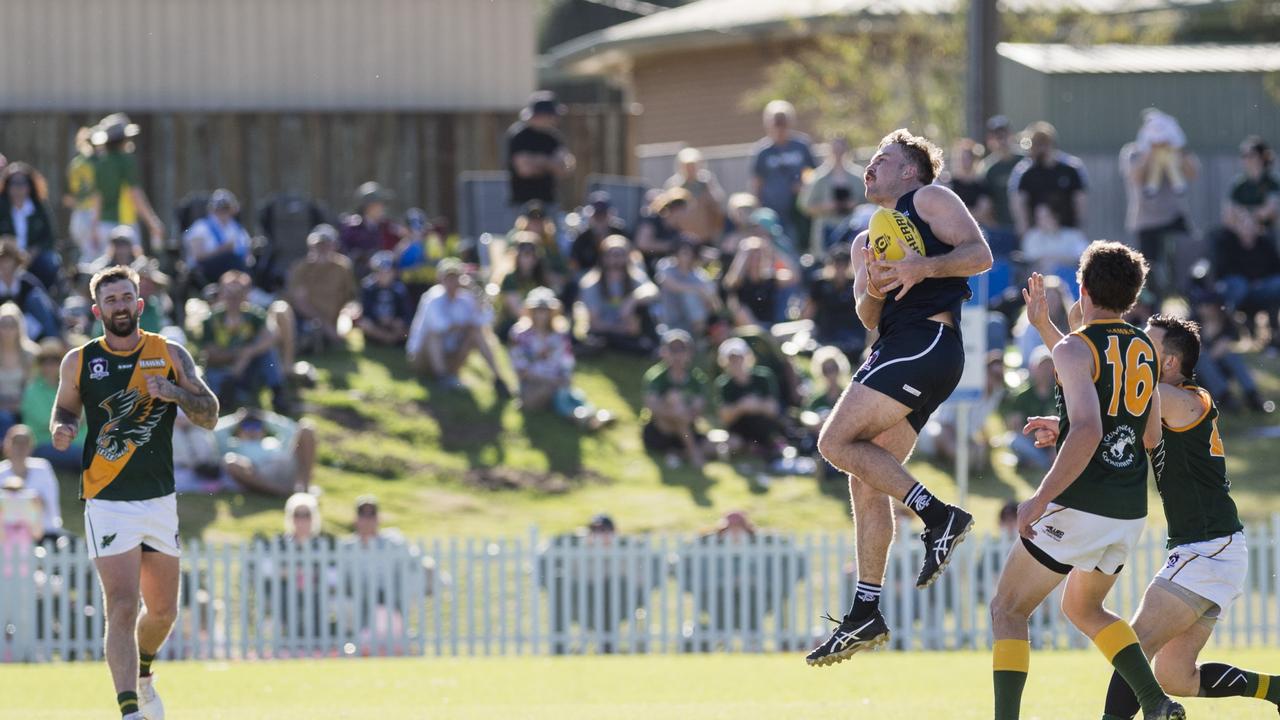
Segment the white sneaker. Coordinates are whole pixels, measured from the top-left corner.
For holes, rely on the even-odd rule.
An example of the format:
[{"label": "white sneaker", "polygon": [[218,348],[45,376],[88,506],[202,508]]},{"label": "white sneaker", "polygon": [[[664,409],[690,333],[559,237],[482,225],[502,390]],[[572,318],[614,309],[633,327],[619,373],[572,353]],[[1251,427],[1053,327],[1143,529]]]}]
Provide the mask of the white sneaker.
[{"label": "white sneaker", "polygon": [[145,720],[145,719],[141,712],[136,712],[123,716],[122,720]]},{"label": "white sneaker", "polygon": [[154,676],[139,677],[138,690],[140,713],[138,720],[164,720],[165,714],[163,704],[154,687]]}]

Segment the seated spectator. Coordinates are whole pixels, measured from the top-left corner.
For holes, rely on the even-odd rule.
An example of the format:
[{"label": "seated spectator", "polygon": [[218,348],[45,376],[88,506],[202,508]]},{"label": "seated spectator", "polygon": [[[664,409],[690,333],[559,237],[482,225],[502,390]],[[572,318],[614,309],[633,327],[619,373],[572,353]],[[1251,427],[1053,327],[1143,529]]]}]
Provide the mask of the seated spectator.
[{"label": "seated spectator", "polygon": [[[25,484],[22,476],[11,474],[0,481],[0,551],[4,551],[4,556],[19,559],[25,559],[32,545],[43,537],[43,503],[38,492]],[[12,582],[13,578],[6,577],[6,583]],[[9,571],[8,561],[4,570]],[[14,550],[18,552],[11,555]]]},{"label": "seated spectator", "polygon": [[675,173],[664,183],[667,190],[681,188],[689,194],[689,212],[683,228],[686,234],[700,243],[712,242],[720,237],[724,230],[724,208],[725,195],[716,176],[705,166],[702,153],[695,148],[685,147],[678,152],[675,159]]},{"label": "seated spectator", "polygon": [[462,264],[457,258],[446,258],[438,264],[440,282],[421,297],[410,328],[406,349],[410,365],[418,375],[436,379],[443,390],[465,389],[457,374],[473,351],[478,351],[493,374],[495,390],[500,398],[510,397],[510,392],[497,366],[487,329],[491,321],[491,315],[472,291]]},{"label": "seated spectator", "polygon": [[107,239],[107,247],[100,256],[84,259],[77,271],[82,278],[82,287],[87,294],[88,279],[98,272],[116,265],[132,266],[140,259],[144,258],[136,229],[128,225],[119,225],[112,229]]},{"label": "seated spectator", "polygon": [[704,463],[704,450],[705,438],[699,432],[698,423],[705,409],[708,381],[704,372],[693,365],[694,344],[689,332],[677,329],[667,331],[662,338],[659,363],[651,367],[644,375],[644,405],[642,439],[646,452],[666,454],[666,463],[669,467],[678,465],[682,455],[690,465],[700,468]]},{"label": "seated spectator", "polygon": [[507,271],[503,274],[499,283],[499,308],[496,330],[498,337],[504,340],[508,338],[512,327],[522,315],[526,296],[532,289],[540,287],[550,287],[550,275],[547,270],[538,236],[530,232],[518,232],[513,235],[513,245]]},{"label": "seated spectator", "polygon": [[569,261],[571,269],[577,278],[598,266],[601,253],[601,245],[606,238],[612,235],[628,237],[626,224],[614,211],[610,194],[605,191],[597,191],[589,194],[587,204],[582,211],[586,223],[577,233],[571,245]]},{"label": "seated spectator", "polygon": [[213,494],[226,491],[241,491],[240,487],[227,473],[223,452],[219,447],[218,439],[214,431],[197,426],[191,422],[184,412],[178,409],[174,424],[173,438],[175,489],[179,493]]},{"label": "seated spectator", "polygon": [[0,236],[13,236],[17,245],[30,259],[28,269],[48,291],[54,292],[60,285],[60,260],[55,247],[55,218],[47,203],[48,187],[44,177],[32,167],[22,162],[14,162],[6,165],[0,172]]},{"label": "seated spectator", "polygon": [[1247,137],[1242,143],[1240,149],[1242,173],[1233,183],[1224,206],[1224,222],[1228,222],[1225,216],[1241,212],[1250,216],[1255,222],[1261,234],[1271,236],[1276,223],[1280,218],[1280,179],[1274,172],[1274,151],[1266,141],[1257,135]]},{"label": "seated spectator", "polygon": [[663,192],[656,197],[649,206],[649,212],[638,222],[635,234],[635,248],[643,255],[646,271],[653,272],[659,260],[674,253],[679,242],[686,237],[686,227],[692,223],[692,196],[687,190],[677,187]]},{"label": "seated spectator", "polygon": [[1280,256],[1275,241],[1263,234],[1261,226],[1252,214],[1239,208],[1228,213],[1228,224],[1211,232],[1208,238],[1214,271],[1218,279],[1217,290],[1221,295],[1227,313],[1233,316],[1238,311],[1249,313],[1265,312],[1272,330],[1272,347],[1280,347],[1280,294]]},{"label": "seated spectator", "polygon": [[26,333],[30,339],[37,340],[47,337],[59,337],[62,327],[56,309],[40,280],[31,273],[22,269],[26,259],[13,237],[0,237],[0,303],[11,302],[20,308],[26,319]]},{"label": "seated spectator", "polygon": [[[970,469],[975,471],[988,466],[992,441],[985,422],[1000,405],[1005,392],[1003,357],[1001,351],[992,351],[988,356],[985,394],[981,400],[966,405],[969,461]],[[958,460],[959,437],[958,420],[960,410],[960,402],[948,401],[942,405],[921,431],[916,448],[920,454],[950,466]]]},{"label": "seated spectator", "polygon": [[24,319],[20,310],[11,302],[5,302],[0,307],[0,434],[4,433],[8,428],[18,422],[24,389],[33,372],[39,347],[24,335]]},{"label": "seated spectator", "polygon": [[229,476],[247,490],[271,496],[288,497],[309,491],[316,457],[316,432],[308,420],[295,421],[270,412],[244,409],[220,418],[214,430]]},{"label": "seated spectator", "polygon": [[[851,378],[851,368],[847,355],[839,348],[832,346],[822,346],[814,352],[810,365],[810,373],[814,382],[800,418],[805,430],[804,444],[801,448],[803,453],[811,456],[817,453],[817,438],[822,427]],[[824,460],[817,465],[823,477],[843,474]]]},{"label": "seated spectator", "polygon": [[408,332],[408,325],[411,320],[408,291],[404,284],[398,279],[394,254],[389,251],[381,251],[374,254],[370,261],[371,275],[362,281],[361,300],[361,314],[359,325],[366,342],[392,346],[403,346]]},{"label": "seated spectator", "polygon": [[509,235],[509,240],[514,244],[519,236],[534,240],[540,248],[546,275],[546,286],[550,287],[558,293],[562,290],[569,276],[569,259],[566,254],[569,245],[561,245],[561,236],[554,218],[547,216],[543,205],[536,201],[530,201],[524,208],[522,214],[517,218]]},{"label": "seated spectator", "polygon": [[708,319],[719,307],[719,299],[716,286],[707,273],[699,265],[699,249],[695,243],[686,239],[677,244],[674,256],[664,258],[657,263],[655,278],[657,286],[661,289],[660,308],[662,322],[667,328],[682,329],[697,337],[704,336]]},{"label": "seated spectator", "polygon": [[731,195],[728,200],[727,219],[727,230],[720,240],[719,247],[721,258],[722,273],[728,268],[737,252],[741,241],[753,234],[751,216],[760,208],[759,201],[755,196],[749,193],[739,192]]},{"label": "seated spectator", "polygon": [[437,282],[436,266],[443,258],[458,255],[458,242],[457,235],[449,235],[446,228],[437,226],[429,221],[425,212],[418,208],[412,208],[406,212],[406,235],[395,249],[400,278],[408,287],[411,302],[415,304],[420,295]]},{"label": "seated spectator", "polygon": [[725,338],[732,337],[742,339],[753,353],[756,365],[766,368],[773,373],[779,387],[778,399],[784,408],[798,408],[802,401],[799,376],[789,357],[783,350],[780,342],[770,331],[753,324],[740,324],[734,328],[728,318],[718,318],[709,326],[708,337],[712,346],[718,346]]},{"label": "seated spectator", "polygon": [[21,416],[29,422],[34,444],[33,456],[49,461],[59,470],[79,472],[82,468],[83,446],[86,434],[85,424],[81,424],[76,437],[67,449],[60,451],[53,447],[48,419],[52,417],[59,380],[59,367],[67,349],[64,343],[58,338],[47,338],[40,342],[36,356],[35,371],[25,387],[21,401]]},{"label": "seated spectator", "polygon": [[826,255],[827,249],[837,242],[838,228],[858,204],[864,201],[863,169],[855,164],[849,154],[848,141],[842,134],[830,139],[828,156],[821,166],[809,173],[805,173],[805,180],[798,200],[800,207],[812,220],[811,236],[806,250],[822,257]]},{"label": "seated spectator", "polygon": [[953,148],[949,179],[946,184],[964,203],[976,220],[985,227],[992,226],[995,221],[993,201],[985,180],[979,173],[978,162],[982,148],[970,138],[962,138],[956,142]]},{"label": "seated spectator", "polygon": [[337,236],[333,226],[319,225],[308,235],[308,255],[291,269],[286,286],[286,294],[290,305],[299,322],[299,343],[306,348],[322,349],[330,345],[341,346],[346,342],[339,330],[339,320],[346,305],[355,299],[357,287],[351,261],[336,251]]},{"label": "seated spectator", "polygon": [[41,540],[53,540],[65,534],[61,513],[58,481],[51,464],[46,460],[32,456],[34,441],[31,429],[25,425],[20,424],[11,426],[4,435],[3,444],[5,460],[0,463],[0,484],[8,484],[12,478],[18,478],[23,486],[32,490],[39,496],[41,507]]},{"label": "seated spectator", "polygon": [[219,398],[220,406],[226,410],[238,409],[244,401],[254,404],[260,390],[265,387],[271,391],[273,405],[280,413],[288,410],[284,373],[279,357],[275,350],[276,338],[265,313],[246,301],[252,284],[247,273],[232,270],[223,274],[219,280],[218,301],[203,326],[202,343],[205,359],[205,380]]},{"label": "seated spectator", "polygon": [[783,290],[794,285],[797,279],[785,262],[780,262],[771,243],[757,236],[745,239],[723,279],[722,285],[729,296],[728,304],[736,316],[745,312],[743,322],[756,324],[764,328],[770,327],[781,319],[780,309],[782,304]]},{"label": "seated spectator", "polygon": [[1274,410],[1274,403],[1263,399],[1249,366],[1235,348],[1241,337],[1233,317],[1224,311],[1222,298],[1212,293],[1199,293],[1193,296],[1193,318],[1200,323],[1201,353],[1195,369],[1195,377],[1208,390],[1220,409],[1227,414],[1240,408],[1240,401],[1231,389],[1230,381],[1234,380],[1244,397],[1245,406],[1254,412],[1269,413]]},{"label": "seated spectator", "polygon": [[349,259],[358,277],[363,278],[367,273],[369,260],[374,253],[384,250],[394,250],[406,234],[404,229],[390,219],[387,207],[391,194],[377,182],[369,181],[358,186],[355,195],[357,203],[355,212],[344,216],[341,221],[341,230],[338,240],[341,253]]},{"label": "seated spectator", "polygon": [[731,449],[745,450],[774,463],[773,469],[783,472],[785,438],[780,420],[781,410],[777,380],[772,372],[755,364],[755,357],[745,342],[739,338],[730,338],[722,343],[718,351],[719,364],[723,372],[716,380],[720,422],[730,436]]},{"label": "seated spectator", "polygon": [[623,236],[610,236],[604,243],[601,265],[583,277],[580,298],[589,315],[587,343],[597,348],[607,348],[634,354],[648,354],[654,346],[649,305],[658,299],[659,289],[652,283],[639,262],[633,261],[628,241]]},{"label": "seated spectator", "polygon": [[819,344],[837,347],[851,360],[857,359],[865,347],[866,330],[856,313],[856,308],[850,246],[841,244],[833,247],[825,262],[821,275],[811,286],[808,299],[802,312],[802,317],[813,321],[813,337]]},{"label": "seated spectator", "polygon": [[593,430],[611,421],[612,417],[607,411],[597,410],[588,404],[582,392],[572,386],[572,375],[575,362],[568,322],[561,314],[561,303],[550,288],[540,287],[530,291],[524,303],[524,315],[511,330],[510,361],[517,375],[522,408],[531,413],[550,408],[558,415]]},{"label": "seated spectator", "polygon": [[1022,430],[1028,418],[1056,415],[1056,378],[1051,351],[1048,347],[1041,345],[1032,351],[1028,366],[1030,370],[1028,383],[1007,394],[1001,410],[1010,442],[1010,450],[1014,453],[1020,468],[1035,470],[1046,470],[1051,466],[1056,454],[1055,448],[1037,448],[1034,439],[1023,434]]},{"label": "seated spectator", "polygon": [[1057,275],[1068,272],[1073,272],[1089,242],[1087,236],[1077,228],[1061,226],[1052,206],[1046,203],[1036,206],[1034,211],[1035,225],[1024,234],[1022,242],[1023,259],[1030,270],[1046,275]]},{"label": "seated spectator", "polygon": [[206,215],[192,224],[185,232],[183,239],[187,265],[197,271],[201,282],[214,282],[229,271],[248,271],[251,249],[251,237],[236,219],[240,208],[237,197],[227,189],[221,188],[214,191],[209,198]]}]

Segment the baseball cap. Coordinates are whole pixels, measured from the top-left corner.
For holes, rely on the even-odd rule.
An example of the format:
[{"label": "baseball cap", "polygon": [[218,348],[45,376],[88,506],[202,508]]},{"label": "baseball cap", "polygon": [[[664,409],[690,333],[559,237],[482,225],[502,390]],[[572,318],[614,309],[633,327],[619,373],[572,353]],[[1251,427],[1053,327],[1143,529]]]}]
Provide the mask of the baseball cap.
[{"label": "baseball cap", "polygon": [[612,208],[612,201],[611,196],[607,191],[599,190],[589,194],[587,198],[587,206],[594,211],[606,211]]},{"label": "baseball cap", "polygon": [[440,260],[436,267],[438,276],[443,277],[450,274],[460,276],[464,273],[463,263],[457,257],[447,257]]},{"label": "baseball cap", "polygon": [[238,209],[238,201],[235,195],[230,191],[224,188],[219,188],[212,193],[208,202],[209,209]]},{"label": "baseball cap", "polygon": [[565,112],[565,107],[558,102],[554,93],[550,91],[537,91],[531,95],[528,106],[524,113],[528,118],[537,115],[563,115]]},{"label": "baseball cap", "polygon": [[986,131],[991,132],[1006,131],[1010,129],[1010,122],[1006,115],[998,114],[989,118],[986,123]]},{"label": "baseball cap", "polygon": [[593,531],[606,531],[611,532],[615,531],[615,525],[613,520],[608,514],[602,513],[598,513],[592,517],[588,528]]},{"label": "baseball cap", "polygon": [[370,494],[366,494],[357,497],[355,504],[356,510],[358,514],[363,510],[367,508],[371,508],[376,512],[378,508],[378,502],[376,496]]},{"label": "baseball cap", "polygon": [[374,270],[390,269],[394,267],[395,263],[394,255],[391,251],[383,250],[373,254],[370,259],[370,267]]},{"label": "baseball cap", "polygon": [[736,337],[732,337],[725,340],[720,346],[718,352],[719,359],[723,362],[734,356],[744,357],[748,356],[751,351],[746,341],[741,338]]},{"label": "baseball cap", "polygon": [[561,305],[553,290],[549,288],[540,286],[529,291],[524,302],[524,307],[528,309],[547,309],[556,310],[560,309]]},{"label": "baseball cap", "polygon": [[661,343],[663,347],[669,346],[678,342],[684,343],[686,347],[692,346],[693,341],[690,333],[682,329],[676,328],[667,330],[662,336]]},{"label": "baseball cap", "polygon": [[338,234],[336,229],[332,225],[325,223],[314,226],[308,236],[308,246],[312,246],[317,245],[323,242],[336,243],[338,239]]}]

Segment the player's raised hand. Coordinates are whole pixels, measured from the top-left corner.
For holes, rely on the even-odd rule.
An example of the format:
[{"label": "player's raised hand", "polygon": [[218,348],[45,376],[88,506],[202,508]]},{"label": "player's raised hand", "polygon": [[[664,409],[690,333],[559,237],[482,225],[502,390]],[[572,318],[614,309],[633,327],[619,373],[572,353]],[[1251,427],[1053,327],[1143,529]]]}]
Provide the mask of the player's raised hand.
[{"label": "player's raised hand", "polygon": [[1055,446],[1059,435],[1060,419],[1055,416],[1036,416],[1029,417],[1022,431],[1024,435],[1034,436],[1035,447],[1042,448]]},{"label": "player's raised hand", "polygon": [[155,398],[168,402],[176,402],[179,397],[179,388],[173,383],[167,379],[158,375],[152,375],[148,374],[145,378],[148,394]]},{"label": "player's raised hand", "polygon": [[1033,327],[1037,327],[1048,321],[1048,309],[1043,275],[1033,272],[1028,279],[1026,288],[1021,291],[1026,305],[1028,320]]}]

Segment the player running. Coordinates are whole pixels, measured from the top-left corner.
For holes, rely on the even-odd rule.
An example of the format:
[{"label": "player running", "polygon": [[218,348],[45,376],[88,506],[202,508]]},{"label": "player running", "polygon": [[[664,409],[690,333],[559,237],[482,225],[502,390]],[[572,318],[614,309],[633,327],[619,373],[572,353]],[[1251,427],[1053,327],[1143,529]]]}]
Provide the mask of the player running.
[{"label": "player running", "polygon": [[943,166],[940,148],[902,128],[883,138],[864,175],[868,200],[905,215],[923,240],[923,254],[901,244],[906,257],[890,263],[872,256],[865,231],[856,238],[854,255],[856,310],[865,327],[879,330],[879,340],[828,418],[818,442],[820,452],[833,465],[848,474],[857,535],[858,582],[853,605],[830,637],[806,657],[810,666],[838,663],[860,650],[885,644],[889,630],[878,606],[894,525],[890,496],[901,500],[924,520],[925,559],[916,587],[928,587],[947,565],[956,546],[972,526],[971,514],[937,500],[903,468],[919,432],[935,409],[952,394],[963,372],[964,352],[958,330],[962,303],[970,297],[968,278],[991,268],[992,255],[980,228],[961,200],[950,190],[932,183]]},{"label": "player running", "polygon": [[1159,369],[1156,349],[1144,331],[1122,320],[1143,287],[1148,266],[1140,254],[1115,242],[1093,242],[1084,253],[1077,273],[1081,290],[1080,309],[1084,327],[1053,345],[1053,358],[1058,377],[1058,405],[1061,428],[1056,459],[1033,496],[1018,506],[1017,522],[1022,541],[1013,545],[990,607],[995,644],[993,662],[995,720],[1017,720],[1029,665],[1028,618],[1050,592],[1067,579],[1061,607],[1069,620],[1095,644],[1135,693],[1147,720],[1182,720],[1186,712],[1161,689],[1130,625],[1102,605],[1143,528],[1147,511],[1147,456],[1143,447],[1154,447],[1161,439],[1161,402],[1156,390]]},{"label": "player running", "polygon": [[[1145,653],[1153,659],[1155,676],[1165,691],[1180,696],[1224,697],[1239,696],[1265,699],[1280,707],[1280,678],[1240,669],[1220,662],[1197,665],[1197,658],[1221,615],[1242,592],[1248,564],[1248,553],[1226,470],[1225,451],[1217,425],[1218,411],[1209,393],[1191,380],[1202,347],[1196,323],[1159,314],[1149,319],[1146,330],[1159,358],[1163,438],[1152,453],[1152,463],[1167,520],[1169,559],[1148,587],[1132,624]],[[1117,674],[1111,679],[1102,720],[1129,720],[1140,708],[1131,687]],[[1042,280],[1034,274],[1028,285],[1028,317],[1047,343],[1054,343],[1062,335],[1048,318]],[[1058,418],[1029,418],[1024,432],[1034,434],[1038,447],[1052,446],[1058,436]]]},{"label": "player running", "polygon": [[[131,269],[120,265],[99,272],[89,281],[94,313],[103,323],[104,335],[66,354],[61,365],[60,380],[50,426],[55,448],[65,451],[76,436],[83,409],[87,425],[80,493],[85,503],[85,532],[103,590],[106,615],[106,657],[124,720],[164,720],[163,706],[152,684],[151,665],[176,619],[179,584],[179,547],[172,442],[176,403],[195,424],[212,430],[218,418],[218,401],[197,373],[191,355],[184,347],[137,327],[143,301],[138,295],[138,275]],[[139,614],[140,597],[146,608]]]}]

